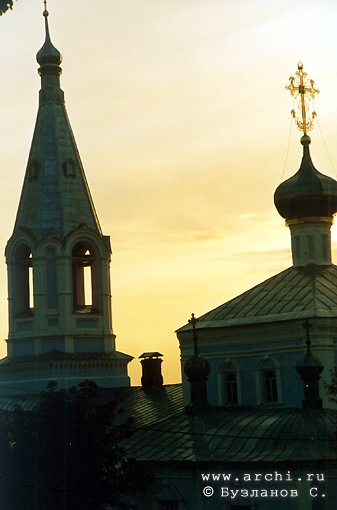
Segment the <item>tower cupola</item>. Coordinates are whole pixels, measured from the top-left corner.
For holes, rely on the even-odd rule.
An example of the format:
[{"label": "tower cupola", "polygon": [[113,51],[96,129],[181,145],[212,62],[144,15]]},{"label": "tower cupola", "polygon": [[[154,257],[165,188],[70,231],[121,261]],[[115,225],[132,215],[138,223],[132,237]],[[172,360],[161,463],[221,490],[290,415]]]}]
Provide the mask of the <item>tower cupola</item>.
[{"label": "tower cupola", "polygon": [[43,45],[36,55],[36,59],[39,65],[40,65],[39,72],[40,75],[48,73],[57,74],[61,74],[61,68],[59,67],[62,61],[62,56],[58,49],[52,44],[49,31],[48,18],[49,14],[46,8],[46,2],[45,4],[45,9],[43,13],[45,20],[45,41]]},{"label": "tower cupola", "polygon": [[316,114],[313,110],[310,120],[308,116],[310,101],[318,91],[314,86],[314,80],[307,80],[307,74],[303,70],[303,66],[300,62],[296,73],[297,79],[290,77],[290,84],[286,87],[298,101],[299,105],[300,117],[296,118],[296,113],[292,109],[292,114],[296,120],[297,125],[302,131],[301,143],[303,147],[303,156],[299,170],[291,177],[278,186],[274,195],[274,202],[277,210],[284,219],[291,232],[293,264],[295,266],[303,266],[310,264],[326,265],[331,264],[331,227],[334,215],[337,211],[337,181],[321,173],[315,168],[310,155],[309,147],[311,140],[307,133],[312,127]]}]

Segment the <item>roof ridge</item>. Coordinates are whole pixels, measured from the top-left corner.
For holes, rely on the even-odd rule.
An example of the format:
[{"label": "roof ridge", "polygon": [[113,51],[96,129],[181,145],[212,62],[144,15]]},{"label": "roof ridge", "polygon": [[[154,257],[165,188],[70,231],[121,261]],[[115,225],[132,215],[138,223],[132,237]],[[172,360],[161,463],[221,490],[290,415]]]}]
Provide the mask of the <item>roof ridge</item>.
[{"label": "roof ridge", "polygon": [[[337,265],[321,266],[313,264],[309,266],[296,267],[292,266],[269,278],[199,317],[198,329],[229,326],[259,322],[267,322],[271,319],[282,321],[292,319],[315,316],[329,316],[333,313],[337,314]],[[187,324],[177,330],[177,332],[190,330],[190,326]]]}]

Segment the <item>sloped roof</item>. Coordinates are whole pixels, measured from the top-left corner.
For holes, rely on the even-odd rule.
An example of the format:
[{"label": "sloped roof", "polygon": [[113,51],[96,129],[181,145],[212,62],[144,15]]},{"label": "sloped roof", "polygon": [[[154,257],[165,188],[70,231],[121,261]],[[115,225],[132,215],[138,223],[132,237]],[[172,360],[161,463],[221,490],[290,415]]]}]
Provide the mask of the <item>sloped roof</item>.
[{"label": "sloped roof", "polygon": [[[337,317],[337,265],[320,266],[312,264],[304,267],[291,267],[268,279],[240,295],[199,317],[197,328],[208,328],[249,324],[305,318],[322,317]],[[192,327],[188,324],[177,330],[181,331]]]},{"label": "sloped roof", "polygon": [[[130,418],[134,418],[133,432],[124,445],[129,456],[139,461],[158,462],[206,462],[251,463],[262,462],[279,464],[283,462],[337,461],[336,412],[328,410],[250,408],[236,408],[210,407],[192,412],[184,407],[181,383],[145,390],[139,387],[100,390],[100,399],[117,401],[120,410],[117,414],[117,419],[121,426]],[[19,403],[25,410],[30,410],[39,403],[39,397],[0,397],[0,410],[13,410]]]},{"label": "sloped roof", "polygon": [[[249,408],[249,409],[210,407],[194,412],[185,409],[179,395],[180,388],[164,386],[161,390],[144,392],[140,388],[137,400],[137,411],[130,406],[128,412],[135,417],[134,432],[128,440],[126,446],[132,457],[142,461],[157,462],[268,462],[279,463],[288,461],[303,462],[330,460],[337,460],[336,421],[336,412],[325,410]],[[160,401],[162,396],[166,402],[161,408]],[[127,399],[128,406],[131,401]]]}]

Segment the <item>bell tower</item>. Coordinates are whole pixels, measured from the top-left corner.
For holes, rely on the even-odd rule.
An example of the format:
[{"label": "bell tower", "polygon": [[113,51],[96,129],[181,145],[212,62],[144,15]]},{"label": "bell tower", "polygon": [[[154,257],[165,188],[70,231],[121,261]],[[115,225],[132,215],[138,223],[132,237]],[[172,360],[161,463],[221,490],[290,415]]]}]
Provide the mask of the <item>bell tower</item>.
[{"label": "bell tower", "polygon": [[115,338],[112,328],[110,278],[109,270],[111,253],[109,236],[103,236],[66,110],[63,92],[60,87],[60,81],[62,56],[51,42],[48,21],[49,14],[44,1],[45,42],[37,54],[38,70],[41,80],[38,113],[13,233],[8,242],[5,253],[8,270],[9,333],[7,343],[8,356],[0,363],[0,393],[10,383],[11,391],[40,391],[45,389],[49,380],[56,380],[61,387],[73,386],[84,379],[94,380],[98,385],[106,387],[130,385],[126,367],[132,357],[116,351]]}]

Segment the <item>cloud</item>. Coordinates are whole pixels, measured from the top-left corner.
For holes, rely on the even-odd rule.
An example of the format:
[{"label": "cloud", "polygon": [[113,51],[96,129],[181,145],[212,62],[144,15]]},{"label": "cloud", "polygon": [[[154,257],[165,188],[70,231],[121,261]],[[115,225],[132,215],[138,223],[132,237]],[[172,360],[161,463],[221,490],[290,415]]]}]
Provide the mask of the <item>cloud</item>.
[{"label": "cloud", "polygon": [[208,231],[210,232],[205,232],[197,233],[192,236],[192,241],[201,242],[211,241],[223,238],[224,237],[224,233],[217,232],[213,231]]},{"label": "cloud", "polygon": [[241,214],[239,217],[240,220],[244,220],[249,219],[256,217],[256,213],[253,212],[249,213]]}]

